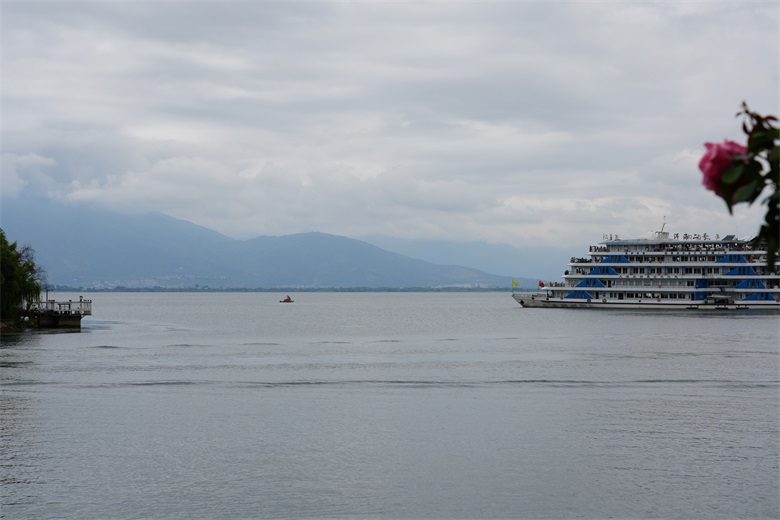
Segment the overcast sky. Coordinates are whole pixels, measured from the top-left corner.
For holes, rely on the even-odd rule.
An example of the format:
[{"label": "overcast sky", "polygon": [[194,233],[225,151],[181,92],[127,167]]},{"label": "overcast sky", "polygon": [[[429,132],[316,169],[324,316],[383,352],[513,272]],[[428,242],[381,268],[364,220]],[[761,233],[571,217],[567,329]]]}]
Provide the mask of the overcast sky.
[{"label": "overcast sky", "polygon": [[2,197],[28,197],[34,195],[131,211],[159,211],[241,238],[315,231],[358,237],[375,234],[406,238],[503,242],[518,247],[596,243],[605,232],[631,237],[660,227],[665,215],[669,231],[750,235],[758,229],[762,208],[741,208],[730,218],[723,202],[702,186],[698,165],[705,141],[745,140],[736,114],[743,99],[758,112],[778,114],[779,22],[777,1],[675,2],[359,2],[18,2],[2,1]]}]

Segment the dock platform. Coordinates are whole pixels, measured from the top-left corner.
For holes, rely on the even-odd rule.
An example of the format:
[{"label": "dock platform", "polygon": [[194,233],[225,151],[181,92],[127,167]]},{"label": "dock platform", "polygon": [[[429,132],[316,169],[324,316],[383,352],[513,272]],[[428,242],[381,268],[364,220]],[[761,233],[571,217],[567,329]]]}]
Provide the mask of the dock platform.
[{"label": "dock platform", "polygon": [[82,317],[92,315],[92,300],[87,300],[80,297],[78,301],[69,300],[65,301],[47,300],[34,303],[29,312],[30,319],[38,328],[80,328]]}]

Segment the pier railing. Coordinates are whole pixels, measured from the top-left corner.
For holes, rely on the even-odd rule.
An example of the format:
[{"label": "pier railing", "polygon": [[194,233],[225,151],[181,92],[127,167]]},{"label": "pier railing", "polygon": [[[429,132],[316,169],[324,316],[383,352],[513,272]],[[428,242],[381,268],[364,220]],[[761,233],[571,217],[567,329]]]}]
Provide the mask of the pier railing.
[{"label": "pier railing", "polygon": [[70,300],[66,301],[46,300],[36,302],[32,305],[31,310],[34,315],[48,314],[49,315],[74,316],[88,316],[92,314],[92,300],[80,298],[76,301]]}]

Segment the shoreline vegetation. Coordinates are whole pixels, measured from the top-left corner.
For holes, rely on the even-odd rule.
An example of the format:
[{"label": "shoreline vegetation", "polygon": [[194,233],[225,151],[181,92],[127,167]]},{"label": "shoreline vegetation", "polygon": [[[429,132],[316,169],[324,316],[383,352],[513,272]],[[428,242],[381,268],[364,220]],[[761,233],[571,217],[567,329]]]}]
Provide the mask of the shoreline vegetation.
[{"label": "shoreline vegetation", "polygon": [[9,242],[4,231],[0,227],[0,331],[7,332],[25,329],[28,321],[26,315],[34,302],[38,299],[45,284],[46,275],[44,270],[35,262],[34,251],[31,246],[20,246],[15,242]]}]

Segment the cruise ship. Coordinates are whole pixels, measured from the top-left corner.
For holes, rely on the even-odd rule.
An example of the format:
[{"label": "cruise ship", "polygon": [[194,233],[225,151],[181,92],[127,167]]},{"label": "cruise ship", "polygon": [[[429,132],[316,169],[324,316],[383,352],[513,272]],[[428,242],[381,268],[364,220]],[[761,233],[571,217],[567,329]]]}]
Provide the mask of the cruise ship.
[{"label": "cruise ship", "polygon": [[513,298],[523,307],[580,308],[605,309],[754,310],[780,310],[780,279],[777,262],[774,274],[767,269],[767,250],[753,248],[751,239],[739,239],[732,235],[712,238],[706,234],[684,234],[664,232],[660,231],[648,234],[646,238],[624,239],[606,234],[597,246],[590,246],[587,257],[571,259],[562,277],[563,281],[546,284],[540,281],[538,293],[513,293]]}]

